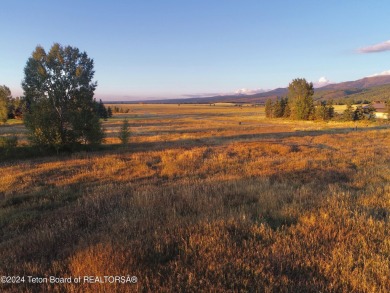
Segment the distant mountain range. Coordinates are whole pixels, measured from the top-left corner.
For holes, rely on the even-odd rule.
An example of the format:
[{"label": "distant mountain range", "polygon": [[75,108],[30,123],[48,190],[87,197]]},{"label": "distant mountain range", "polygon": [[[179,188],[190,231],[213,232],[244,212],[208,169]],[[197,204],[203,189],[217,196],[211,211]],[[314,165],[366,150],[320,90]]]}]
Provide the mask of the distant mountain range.
[{"label": "distant mountain range", "polygon": [[[314,100],[328,100],[332,99],[335,101],[343,99],[358,99],[371,101],[374,100],[387,100],[390,96],[390,75],[383,75],[379,76],[367,77],[357,80],[331,84],[315,89]],[[238,93],[230,95],[222,95],[206,97],[199,97],[176,99],[171,99],[147,101],[141,101],[144,103],[214,103],[221,102],[244,103],[264,103],[268,99],[278,99],[276,98],[286,96],[288,91],[287,88],[278,88],[270,91],[247,95],[247,94]]]},{"label": "distant mountain range", "polygon": [[386,84],[390,84],[390,75],[383,75],[379,76],[367,77],[354,81],[350,81],[333,84],[330,84],[320,88],[319,90],[338,90],[359,89],[363,89]]},{"label": "distant mountain range", "polygon": [[314,98],[318,100],[327,100],[332,99],[336,101],[341,99],[362,100],[366,100],[370,101],[375,100],[387,100],[390,96],[390,75],[383,75],[379,76],[367,77],[354,81],[350,81],[332,84],[330,84],[315,90]]}]

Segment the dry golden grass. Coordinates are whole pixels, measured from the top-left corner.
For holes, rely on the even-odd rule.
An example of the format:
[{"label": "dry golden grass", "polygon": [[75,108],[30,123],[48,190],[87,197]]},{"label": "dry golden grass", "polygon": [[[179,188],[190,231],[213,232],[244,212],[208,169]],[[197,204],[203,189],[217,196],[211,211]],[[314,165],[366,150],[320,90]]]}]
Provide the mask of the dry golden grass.
[{"label": "dry golden grass", "polygon": [[127,292],[131,291],[174,292],[225,292],[234,291],[289,292],[389,292],[390,285],[390,128],[386,125],[358,124],[358,131],[353,130],[355,124],[337,123],[294,122],[282,120],[265,120],[260,109],[252,107],[173,105],[131,105],[129,114],[119,114],[104,124],[108,134],[107,144],[118,143],[116,135],[125,116],[130,118],[132,137],[129,147],[97,152],[84,152],[66,156],[1,162],[0,193],[0,275],[60,276],[89,276],[134,275],[139,278],[137,284],[33,284],[3,285],[2,291]]}]

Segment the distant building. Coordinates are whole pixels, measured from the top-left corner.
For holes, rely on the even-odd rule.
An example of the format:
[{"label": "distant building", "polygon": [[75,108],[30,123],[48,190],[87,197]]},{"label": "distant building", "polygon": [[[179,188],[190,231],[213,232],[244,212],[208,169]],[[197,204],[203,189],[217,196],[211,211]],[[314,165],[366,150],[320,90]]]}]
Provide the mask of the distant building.
[{"label": "distant building", "polygon": [[367,108],[371,106],[374,108],[375,108],[375,118],[383,119],[387,119],[388,117],[388,113],[386,113],[387,111],[386,106],[387,106],[384,102],[378,101],[373,101],[372,104],[364,106],[363,109]]},{"label": "distant building", "polygon": [[384,102],[378,101],[376,101],[372,103],[372,106],[375,108],[376,112],[386,112],[386,104]]},{"label": "distant building", "polygon": [[375,114],[375,118],[384,119],[388,119],[388,113],[382,112],[376,112]]}]

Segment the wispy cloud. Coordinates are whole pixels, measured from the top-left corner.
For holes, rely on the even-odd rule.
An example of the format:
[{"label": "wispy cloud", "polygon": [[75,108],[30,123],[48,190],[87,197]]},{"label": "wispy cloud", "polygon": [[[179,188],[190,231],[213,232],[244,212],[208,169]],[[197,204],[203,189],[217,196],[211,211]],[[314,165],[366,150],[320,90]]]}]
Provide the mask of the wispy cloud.
[{"label": "wispy cloud", "polygon": [[375,53],[379,52],[388,51],[390,50],[390,40],[387,41],[369,46],[358,49],[357,52],[362,53]]}]

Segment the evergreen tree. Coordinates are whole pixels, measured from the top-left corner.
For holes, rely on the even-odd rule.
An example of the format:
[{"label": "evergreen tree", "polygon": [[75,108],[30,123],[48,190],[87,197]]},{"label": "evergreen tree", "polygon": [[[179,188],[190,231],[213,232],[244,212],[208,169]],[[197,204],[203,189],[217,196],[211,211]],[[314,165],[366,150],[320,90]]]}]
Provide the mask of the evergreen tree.
[{"label": "evergreen tree", "polygon": [[321,101],[321,103],[315,107],[315,119],[320,120],[329,120],[328,109],[325,101]]},{"label": "evergreen tree", "polygon": [[343,113],[343,120],[346,121],[354,121],[355,119],[355,114],[351,103],[349,102],[348,101],[347,106]]},{"label": "evergreen tree", "polygon": [[287,118],[291,117],[291,113],[290,102],[289,104],[288,99],[286,96],[285,100],[284,109],[283,117],[286,118]]},{"label": "evergreen tree", "polygon": [[354,119],[352,120],[363,120],[365,119],[364,110],[362,106],[360,105],[358,106],[357,107],[354,112]]},{"label": "evergreen tree", "polygon": [[333,100],[329,100],[327,103],[328,116],[330,120],[331,119],[334,118],[335,114],[335,110],[333,104]]},{"label": "evergreen tree", "polygon": [[365,107],[364,109],[364,113],[367,117],[367,119],[371,120],[375,118],[375,113],[376,109],[375,108],[372,104],[371,102],[370,104]]},{"label": "evergreen tree", "polygon": [[268,118],[272,118],[273,116],[273,103],[271,99],[267,99],[265,106],[265,116]]},{"label": "evergreen tree", "polygon": [[113,114],[111,107],[109,106],[107,109],[107,114],[108,118],[112,118]]},{"label": "evergreen tree", "polygon": [[127,145],[129,141],[130,135],[129,123],[127,119],[123,120],[121,128],[119,134],[119,138],[122,144],[123,145]]},{"label": "evergreen tree", "polygon": [[324,101],[321,101],[319,105],[316,106],[315,111],[315,119],[319,120],[323,120],[326,121],[332,119],[334,116],[334,109],[332,101],[328,102]]},{"label": "evergreen tree", "polygon": [[273,117],[274,117],[278,118],[283,117],[283,113],[284,111],[282,103],[280,100],[278,100],[274,103],[273,110]]},{"label": "evergreen tree", "polygon": [[108,116],[108,113],[106,108],[104,104],[100,98],[100,100],[98,104],[98,111],[97,109],[99,117],[105,120],[107,120]]},{"label": "evergreen tree", "polygon": [[289,117],[291,114],[290,107],[289,109],[288,97],[284,97],[284,99],[282,96],[281,100],[282,116],[280,117]]}]

